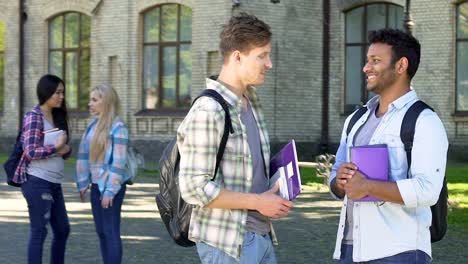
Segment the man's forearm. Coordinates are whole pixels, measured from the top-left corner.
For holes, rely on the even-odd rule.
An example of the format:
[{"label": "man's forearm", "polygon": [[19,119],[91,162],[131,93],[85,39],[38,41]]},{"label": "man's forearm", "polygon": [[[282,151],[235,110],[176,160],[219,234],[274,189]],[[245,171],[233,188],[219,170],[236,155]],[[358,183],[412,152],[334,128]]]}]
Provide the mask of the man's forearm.
[{"label": "man's forearm", "polygon": [[404,204],[404,203],[397,185],[395,182],[385,182],[370,180],[368,180],[366,184],[367,185],[366,187],[370,196],[373,196],[382,200],[395,203]]},{"label": "man's forearm", "polygon": [[221,189],[221,190],[217,197],[206,206],[208,208],[236,209],[245,209],[256,210],[256,204],[258,203],[259,195],[254,193],[246,193],[236,192],[225,189]]}]

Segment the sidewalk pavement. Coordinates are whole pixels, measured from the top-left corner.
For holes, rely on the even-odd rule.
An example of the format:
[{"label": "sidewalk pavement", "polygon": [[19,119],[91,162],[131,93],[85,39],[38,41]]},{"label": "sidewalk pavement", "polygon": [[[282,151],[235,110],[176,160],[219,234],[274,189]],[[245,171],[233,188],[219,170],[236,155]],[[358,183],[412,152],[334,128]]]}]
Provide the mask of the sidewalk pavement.
[{"label": "sidewalk pavement", "polygon": [[[306,186],[299,198],[295,203],[295,207],[287,218],[273,221],[280,245],[275,249],[277,257],[279,263],[334,263],[332,257],[341,203],[332,199],[328,193]],[[200,263],[195,248],[183,248],[176,245],[172,242],[159,216],[154,198],[158,188],[156,177],[140,177],[134,185],[128,187],[122,211],[121,231],[124,245],[123,263],[139,264],[150,263]],[[27,258],[26,254],[29,229],[29,223],[26,203],[19,189],[5,185],[5,177],[2,170],[0,177],[0,248],[1,264],[26,263]],[[67,244],[66,263],[75,264],[102,263],[100,255],[98,239],[94,229],[89,200],[85,203],[81,203],[72,180],[72,173],[68,172],[69,176],[63,186],[67,210],[71,225],[71,232]],[[468,259],[468,252],[465,248],[468,244],[468,230],[462,230],[449,227],[449,231],[444,240],[433,245],[433,263],[461,263]],[[43,262],[48,264],[52,232],[49,227],[49,232],[44,248],[44,255]]]}]

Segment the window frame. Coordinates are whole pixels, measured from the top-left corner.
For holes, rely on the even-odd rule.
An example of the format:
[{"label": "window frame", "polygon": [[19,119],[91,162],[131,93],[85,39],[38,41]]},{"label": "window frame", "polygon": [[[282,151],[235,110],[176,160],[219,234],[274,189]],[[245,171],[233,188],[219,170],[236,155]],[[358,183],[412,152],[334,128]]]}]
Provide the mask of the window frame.
[{"label": "window frame", "polygon": [[[142,21],[141,60],[140,64],[142,68],[141,73],[141,88],[140,90],[142,94],[140,104],[141,102],[141,111],[138,112],[138,115],[150,115],[155,112],[170,115],[186,114],[190,107],[190,104],[184,106],[180,97],[180,67],[181,47],[184,45],[190,45],[190,49],[192,53],[192,36],[190,37],[190,41],[181,41],[181,16],[183,7],[188,8],[192,11],[191,22],[193,24],[193,9],[189,6],[177,3],[163,3],[147,9],[141,13],[142,17]],[[158,100],[154,108],[147,108],[146,101],[147,96],[145,90],[145,51],[146,47],[158,47],[158,85],[157,94]],[[163,106],[164,96],[163,78],[164,74],[164,48],[168,47],[172,47],[176,49],[175,64],[175,106],[171,107]],[[177,18],[176,41],[163,41],[162,38],[163,27],[162,18],[162,14],[163,6],[174,5],[177,7]],[[155,42],[151,41],[146,42],[145,39],[146,28],[145,19],[147,14],[155,10],[155,9],[159,9],[159,40]]]},{"label": "window frame", "polygon": [[[404,10],[402,6],[394,3],[382,2],[377,2],[373,3],[369,3],[361,5],[348,9],[344,11],[344,36],[344,78],[343,105],[343,114],[350,114],[355,110],[361,105],[365,104],[369,99],[369,93],[366,88],[365,74],[360,70],[362,84],[361,89],[360,100],[360,104],[348,104],[346,101],[348,91],[347,84],[347,76],[348,70],[346,66],[347,62],[347,57],[348,53],[347,51],[348,47],[361,47],[361,51],[364,56],[361,57],[361,65],[365,65],[366,61],[366,52],[369,46],[367,37],[368,25],[368,7],[374,5],[385,5],[385,28],[388,28],[389,24],[389,12],[390,6],[398,7]],[[348,27],[347,18],[349,12],[359,9],[359,8],[363,8],[363,16],[361,28],[362,29],[362,33],[360,42],[348,42],[348,36],[347,31]]]},{"label": "window frame", "polygon": [[[91,17],[83,13],[75,11],[66,11],[68,12],[63,12],[52,17],[47,20],[47,25],[48,29],[47,40],[48,43],[47,48],[47,60],[48,62],[47,69],[50,74],[51,70],[51,66],[52,66],[50,57],[52,52],[60,52],[62,55],[61,68],[62,66],[61,78],[66,85],[67,81],[67,73],[66,69],[67,57],[66,59],[68,53],[75,53],[77,57],[77,65],[76,63],[77,71],[77,89],[76,93],[77,103],[77,108],[69,108],[68,111],[73,112],[79,115],[81,113],[88,113],[87,107],[88,108],[87,104],[83,106],[80,105],[80,99],[83,90],[86,90],[86,87],[82,87],[81,82],[82,71],[81,70],[81,58],[83,51],[87,51],[89,55],[89,61],[90,67],[88,75],[91,79],[91,35],[90,33],[88,44],[89,43],[88,47],[82,46],[82,34],[83,16],[89,17],[90,21],[91,22]],[[65,17],[67,14],[76,14],[79,16],[78,31],[78,47],[69,48],[65,47],[65,40],[66,42],[65,33],[66,28]],[[62,42],[61,48],[51,48],[50,38],[51,30],[51,23],[57,18],[62,17]],[[89,98],[90,87],[88,87],[88,96]],[[91,34],[91,23],[90,24],[90,32]],[[68,89],[67,94],[71,92]]]},{"label": "window frame", "polygon": [[455,77],[454,81],[455,91],[455,103],[454,107],[455,111],[454,115],[457,116],[468,117],[468,109],[466,110],[458,110],[458,59],[459,61],[458,54],[458,44],[461,42],[468,42],[468,37],[463,38],[459,38],[458,36],[459,24],[459,18],[460,6],[465,5],[463,4],[468,5],[468,1],[463,1],[465,2],[461,2],[456,5],[455,27]]}]

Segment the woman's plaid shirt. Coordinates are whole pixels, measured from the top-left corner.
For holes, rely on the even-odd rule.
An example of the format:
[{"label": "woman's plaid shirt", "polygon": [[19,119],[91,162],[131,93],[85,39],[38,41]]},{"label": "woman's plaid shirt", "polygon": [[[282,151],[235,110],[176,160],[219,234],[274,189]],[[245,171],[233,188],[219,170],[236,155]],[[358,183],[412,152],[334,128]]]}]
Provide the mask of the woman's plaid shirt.
[{"label": "woman's plaid shirt", "polygon": [[[222,250],[239,260],[240,250],[243,240],[247,215],[247,210],[212,209],[204,207],[219,195],[221,188],[237,192],[250,193],[253,175],[251,154],[248,146],[246,128],[241,122],[240,116],[242,103],[240,98],[231,91],[216,81],[207,78],[206,83],[207,89],[213,89],[223,96],[229,107],[234,133],[229,135],[224,155],[215,181],[211,181],[215,167],[217,153],[224,130],[225,114],[221,106],[212,98],[204,97],[197,100],[177,130],[177,143],[181,158],[180,163],[179,181],[181,194],[184,200],[188,203],[196,205],[192,212],[189,233],[189,239],[196,242],[202,241]],[[270,151],[268,135],[254,87],[249,87],[246,94],[251,103],[259,131],[265,161],[270,161]],[[269,171],[269,163],[265,162],[266,170]]]}]

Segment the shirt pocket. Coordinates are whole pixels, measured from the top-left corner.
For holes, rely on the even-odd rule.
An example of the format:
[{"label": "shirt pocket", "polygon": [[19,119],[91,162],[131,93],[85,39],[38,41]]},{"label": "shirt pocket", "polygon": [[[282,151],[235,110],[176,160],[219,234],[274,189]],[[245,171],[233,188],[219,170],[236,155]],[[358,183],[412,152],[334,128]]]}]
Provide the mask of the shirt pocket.
[{"label": "shirt pocket", "polygon": [[383,137],[384,141],[383,143],[387,144],[388,149],[389,153],[390,168],[392,172],[392,175],[397,175],[400,173],[394,173],[397,172],[401,172],[402,169],[406,168],[406,152],[405,152],[403,143],[401,141],[400,137],[392,134],[385,134]]}]

